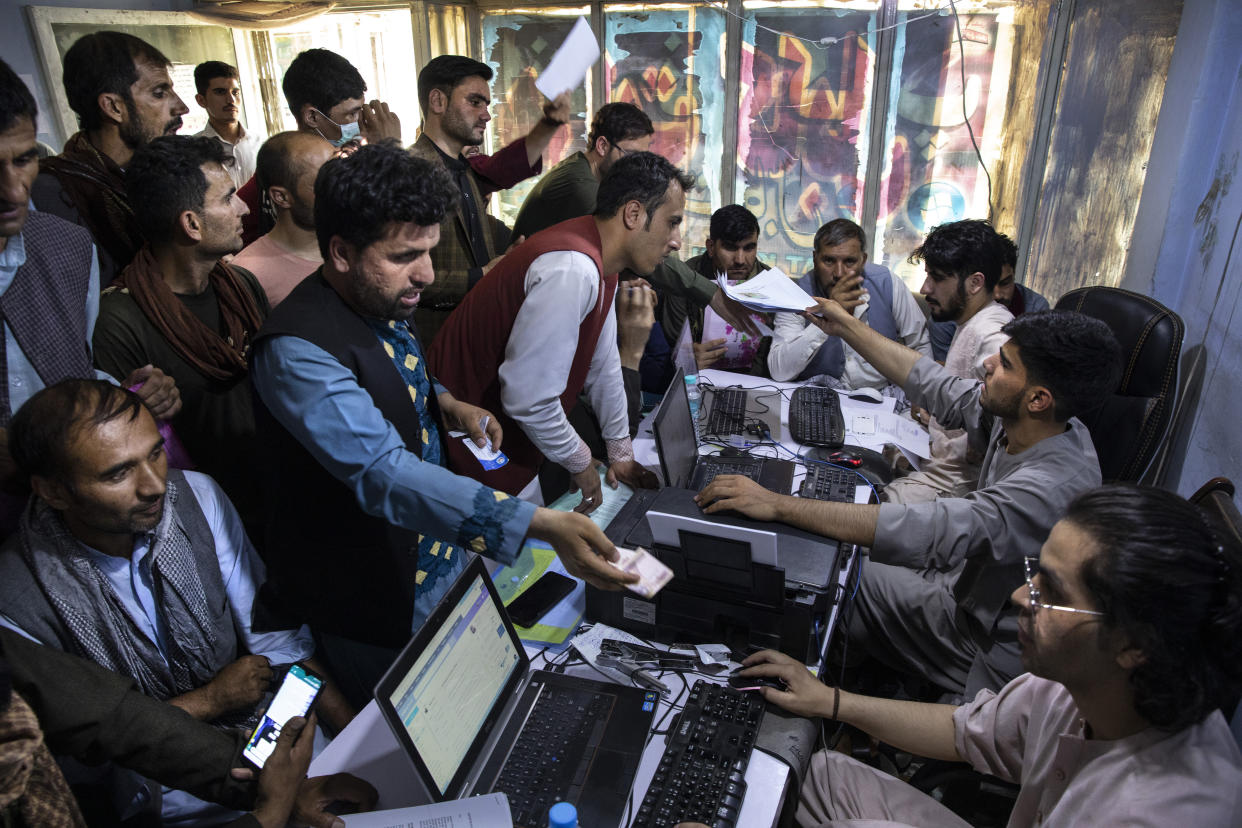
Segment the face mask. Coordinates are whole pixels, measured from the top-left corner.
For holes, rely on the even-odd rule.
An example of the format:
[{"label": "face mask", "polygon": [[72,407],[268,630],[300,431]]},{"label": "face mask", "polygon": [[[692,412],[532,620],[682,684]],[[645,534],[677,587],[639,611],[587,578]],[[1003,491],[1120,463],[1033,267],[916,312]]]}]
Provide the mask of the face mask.
[{"label": "face mask", "polygon": [[360,136],[360,127],[358,122],[339,124],[332,120],[325,114],[319,110],[315,109],[318,113],[331,123],[337,126],[341,132],[341,136],[335,140],[328,139],[317,129],[320,135],[330,142],[333,146],[338,148]]}]

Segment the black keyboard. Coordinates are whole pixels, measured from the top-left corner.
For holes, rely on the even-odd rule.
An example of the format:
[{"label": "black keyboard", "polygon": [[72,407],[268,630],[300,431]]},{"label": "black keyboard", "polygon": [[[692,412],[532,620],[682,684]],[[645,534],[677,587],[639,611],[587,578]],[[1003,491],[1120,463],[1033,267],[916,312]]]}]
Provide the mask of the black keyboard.
[{"label": "black keyboard", "polygon": [[746,789],[744,776],[758,733],[764,710],[764,701],[759,693],[738,691],[728,687],[698,680],[668,736],[665,751],[643,801],[630,828],[663,828],[683,822],[701,822],[713,828],[732,828],[736,825]]},{"label": "black keyboard", "polygon": [[608,723],[616,697],[587,690],[545,685],[491,790],[505,793],[508,798],[514,825],[534,828],[546,826],[548,809],[558,801],[576,801]]},{"label": "black keyboard", "polygon": [[724,458],[718,457],[701,457],[697,462],[690,484],[691,489],[698,491],[707,486],[718,475],[733,474],[743,476],[758,482],[763,468],[763,458],[738,457]]},{"label": "black keyboard", "polygon": [[857,477],[856,472],[841,467],[818,464],[809,464],[799,492],[800,497],[825,501],[845,503],[855,503]]},{"label": "black keyboard", "polygon": [[745,389],[733,388],[713,388],[709,390],[712,396],[710,409],[703,431],[704,435],[719,435],[742,434],[745,430],[747,393]]},{"label": "black keyboard", "polygon": [[790,400],[789,425],[791,435],[796,442],[806,445],[826,446],[836,448],[844,444],[845,426],[837,392],[824,386],[805,386],[794,390]]}]

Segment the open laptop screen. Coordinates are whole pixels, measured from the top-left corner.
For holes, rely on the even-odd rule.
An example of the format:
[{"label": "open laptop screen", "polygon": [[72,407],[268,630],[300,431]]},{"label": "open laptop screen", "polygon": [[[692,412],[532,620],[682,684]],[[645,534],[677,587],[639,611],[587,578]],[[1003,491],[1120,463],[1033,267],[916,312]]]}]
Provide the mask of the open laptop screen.
[{"label": "open laptop screen", "polygon": [[421,764],[442,798],[467,774],[526,666],[517,638],[513,635],[480,562],[475,559],[376,689],[388,716],[395,715],[415,751],[416,764]]},{"label": "open laptop screen", "polygon": [[686,390],[684,372],[679,368],[668,388],[653,421],[653,430],[666,486],[681,487],[688,485],[693,473],[698,451],[698,445]]}]

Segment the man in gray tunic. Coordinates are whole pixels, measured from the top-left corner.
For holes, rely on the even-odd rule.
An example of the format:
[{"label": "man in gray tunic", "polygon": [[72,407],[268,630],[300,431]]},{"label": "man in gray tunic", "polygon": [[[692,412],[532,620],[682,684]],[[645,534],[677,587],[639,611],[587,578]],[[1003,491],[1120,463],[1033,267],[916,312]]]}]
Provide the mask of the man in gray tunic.
[{"label": "man in gray tunic", "polygon": [[777,495],[737,476],[717,477],[697,498],[708,514],[730,508],[760,520],[777,520],[871,549],[870,559],[863,566],[848,645],[902,672],[915,674],[952,693],[970,696],[982,688],[997,689],[1019,672],[1016,611],[1007,598],[1023,579],[1023,557],[1034,556],[1074,496],[1101,483],[1098,461],[1088,431],[1075,415],[1100,403],[1120,381],[1120,348],[1105,323],[1069,311],[1046,311],[1022,316],[1002,328],[1011,338],[987,361],[984,381],[955,378],[934,361],[869,329],[833,301],[821,299],[813,322],[842,339],[948,428],[964,428],[970,442],[984,457],[977,489],[962,498],[942,498],[929,503],[861,505],[824,502]]}]

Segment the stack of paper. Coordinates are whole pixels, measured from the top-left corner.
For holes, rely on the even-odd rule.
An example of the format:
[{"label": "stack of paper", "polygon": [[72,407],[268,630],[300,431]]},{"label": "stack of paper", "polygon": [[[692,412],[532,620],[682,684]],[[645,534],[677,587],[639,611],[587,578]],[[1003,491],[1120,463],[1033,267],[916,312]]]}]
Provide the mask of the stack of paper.
[{"label": "stack of paper", "polygon": [[726,296],[753,310],[764,312],[801,312],[816,305],[815,300],[808,294],[792,279],[778,268],[771,268],[735,286],[729,286],[726,279],[722,276],[717,280]]},{"label": "stack of paper", "polygon": [[491,828],[509,828],[513,824],[507,796],[502,792],[460,800],[360,814],[352,814],[341,817],[348,828],[471,828],[475,826],[487,826]]}]

